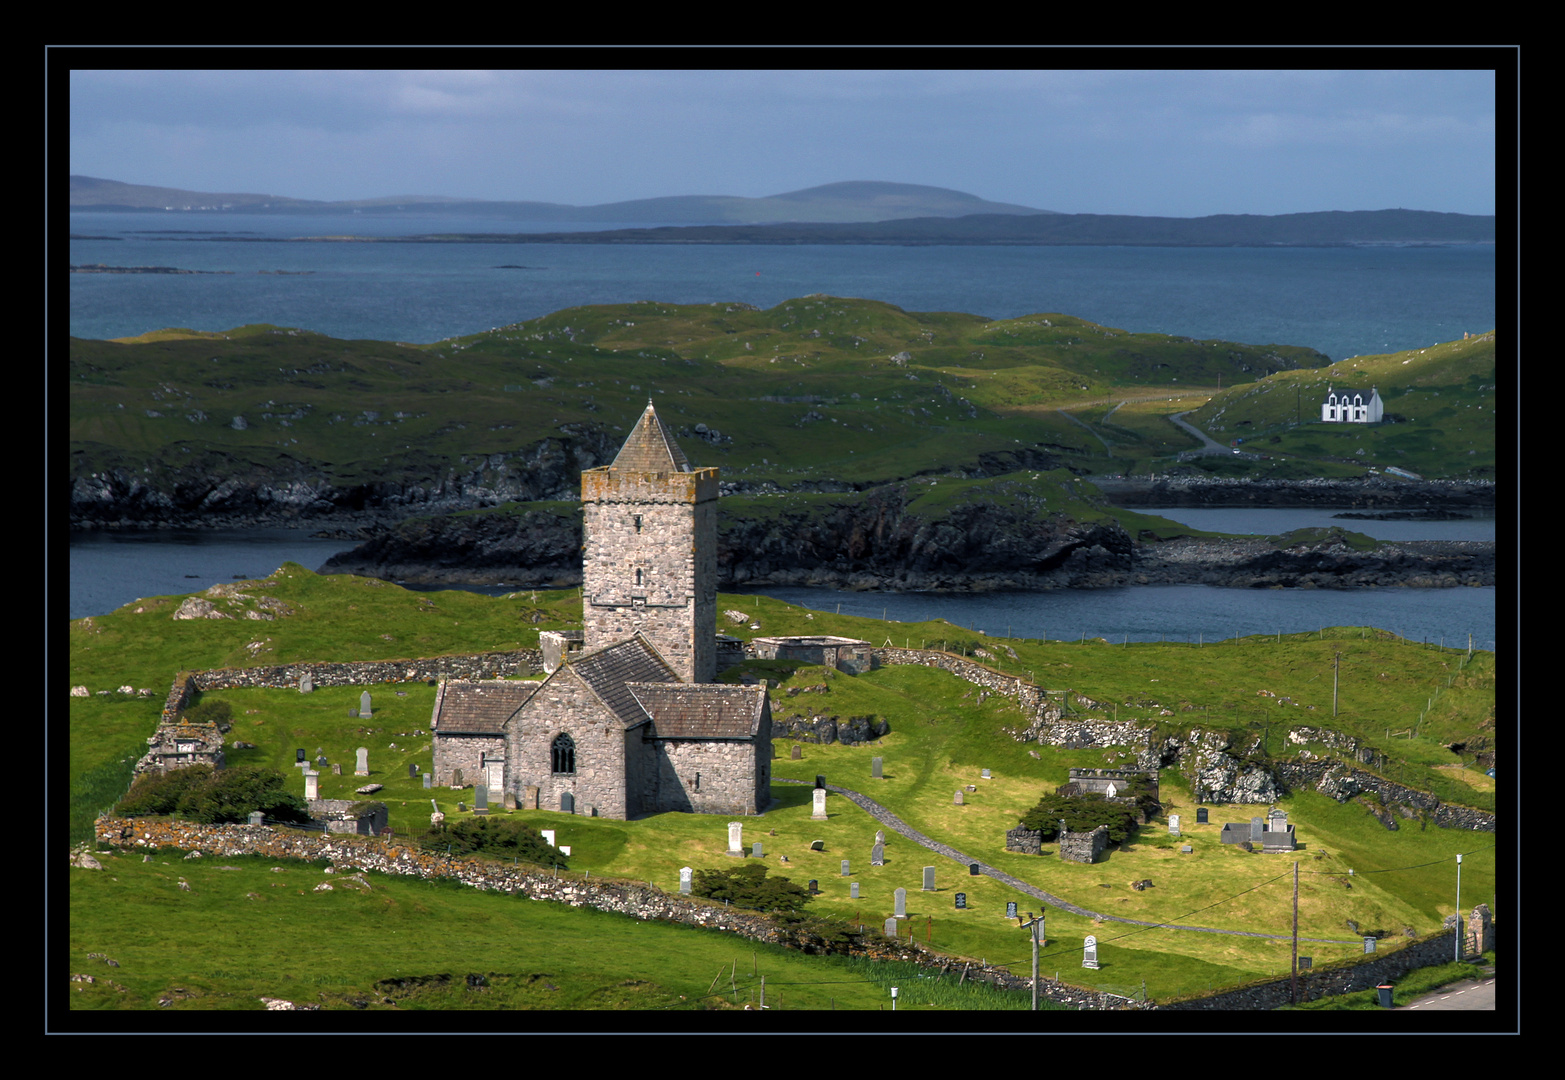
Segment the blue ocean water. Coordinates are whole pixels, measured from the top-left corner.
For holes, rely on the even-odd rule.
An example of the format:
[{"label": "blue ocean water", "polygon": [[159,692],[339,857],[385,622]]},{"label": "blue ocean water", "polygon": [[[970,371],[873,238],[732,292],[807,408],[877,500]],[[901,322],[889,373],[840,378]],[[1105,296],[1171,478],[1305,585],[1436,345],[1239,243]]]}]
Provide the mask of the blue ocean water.
[{"label": "blue ocean water", "polygon": [[79,337],[114,338],[175,325],[214,332],[258,321],[340,336],[429,343],[581,305],[649,300],[677,303],[743,301],[765,308],[812,292],[882,300],[913,311],[958,311],[999,318],[1058,311],[1126,331],[1313,347],[1333,359],[1420,347],[1495,328],[1495,250],[1488,246],[1338,248],[1245,248],[544,245],[532,244],[281,243],[255,238],[498,229],[537,232],[537,226],[482,219],[169,214],[71,214],[71,264],[154,265],[222,273],[180,275],[72,274],[69,331]]}]

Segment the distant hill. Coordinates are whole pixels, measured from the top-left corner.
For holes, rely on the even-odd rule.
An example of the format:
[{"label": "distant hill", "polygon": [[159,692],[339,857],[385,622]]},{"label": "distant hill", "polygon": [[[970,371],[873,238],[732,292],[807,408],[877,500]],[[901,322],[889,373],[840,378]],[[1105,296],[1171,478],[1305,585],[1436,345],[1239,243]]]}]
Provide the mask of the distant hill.
[{"label": "distant hill", "polygon": [[839,182],[761,198],[714,195],[670,196],[580,207],[546,202],[465,200],[442,196],[397,196],[365,200],[316,201],[249,193],[210,193],[132,184],[74,175],[69,178],[71,210],[222,211],[303,214],[354,211],[369,213],[450,213],[506,219],[571,223],[622,222],[732,224],[799,222],[857,223],[909,218],[947,218],[977,214],[1030,215],[1051,213],[1018,205],[992,202],[970,194],[938,187],[871,181]]}]

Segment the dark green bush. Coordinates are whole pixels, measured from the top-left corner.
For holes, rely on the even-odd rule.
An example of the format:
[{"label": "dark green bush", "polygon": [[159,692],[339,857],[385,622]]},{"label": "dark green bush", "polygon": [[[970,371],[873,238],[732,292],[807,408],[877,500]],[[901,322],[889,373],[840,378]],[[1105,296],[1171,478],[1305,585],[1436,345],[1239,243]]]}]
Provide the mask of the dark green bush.
[{"label": "dark green bush", "polygon": [[556,848],[548,844],[539,832],[520,821],[486,816],[457,820],[443,829],[429,834],[420,843],[427,850],[445,852],[448,848],[452,855],[480,854],[505,859],[514,859],[536,865],[568,867],[567,857]]},{"label": "dark green bush", "polygon": [[276,770],[262,767],[238,767],[219,771],[205,784],[189,789],[177,803],[176,812],[202,823],[245,823],[252,812],[259,811],[268,817],[284,821],[301,822],[309,820],[304,801],[286,790],[288,778]]},{"label": "dark green bush", "polygon": [[197,704],[183,711],[182,718],[188,723],[211,723],[219,725],[230,723],[232,716],[232,708],[228,701],[217,700]]},{"label": "dark green bush", "polygon": [[212,765],[199,764],[163,773],[146,773],[136,779],[127,793],[115,807],[117,813],[128,815],[166,815],[175,813],[179,803],[186,795],[210,782],[215,770]]},{"label": "dark green bush", "polygon": [[1141,817],[1137,807],[1110,801],[1102,794],[1089,793],[1073,796],[1047,795],[1020,821],[1023,827],[1041,832],[1044,842],[1058,837],[1059,823],[1062,818],[1070,832],[1089,832],[1102,825],[1108,825],[1110,843],[1121,843],[1133,834]]},{"label": "dark green bush", "polygon": [[758,862],[722,870],[697,870],[692,881],[692,894],[699,897],[726,902],[738,907],[774,912],[796,912],[813,899],[806,888],[794,884],[786,877],[768,877],[766,867]]}]

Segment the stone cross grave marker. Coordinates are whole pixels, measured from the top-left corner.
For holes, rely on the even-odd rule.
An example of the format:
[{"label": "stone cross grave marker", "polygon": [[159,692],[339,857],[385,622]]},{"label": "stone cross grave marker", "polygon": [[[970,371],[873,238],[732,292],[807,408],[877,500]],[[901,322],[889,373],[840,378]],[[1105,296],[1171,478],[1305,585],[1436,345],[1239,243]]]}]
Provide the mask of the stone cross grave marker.
[{"label": "stone cross grave marker", "polygon": [[895,905],[894,909],[895,917],[900,919],[906,917],[906,888],[899,887],[894,894],[894,901]]},{"label": "stone cross grave marker", "polygon": [[298,685],[298,689],[301,694],[308,694],[313,692],[314,687],[313,680],[310,674],[307,672],[301,675]]},{"label": "stone cross grave marker", "polygon": [[356,751],[356,757],[355,776],[369,776],[368,757],[368,750],[364,747],[359,747]]},{"label": "stone cross grave marker", "polygon": [[935,866],[925,866],[923,869],[922,882],[922,891],[933,891],[935,888]]},{"label": "stone cross grave marker", "polygon": [[758,840],[753,843],[751,857],[758,858],[764,858],[764,853],[763,842]]},{"label": "stone cross grave marker", "polygon": [[841,876],[850,876],[849,864],[849,860],[845,859],[841,861]]},{"label": "stone cross grave marker", "polygon": [[359,716],[362,720],[372,718],[371,700],[371,696],[368,690],[364,690],[361,694],[359,709]]},{"label": "stone cross grave marker", "polygon": [[1096,969],[1100,968],[1097,956],[1097,938],[1089,934],[1084,941],[1084,957],[1082,966],[1085,968]]},{"label": "stone cross grave marker", "polygon": [[826,812],[826,789],[818,787],[813,790],[813,799],[812,820],[826,820],[828,816]]},{"label": "stone cross grave marker", "polygon": [[791,760],[802,760],[802,750],[799,744],[795,743],[792,747],[791,754]]},{"label": "stone cross grave marker", "polygon": [[319,773],[312,769],[307,769],[304,774],[305,784],[305,800],[319,800],[318,781]]},{"label": "stone cross grave marker", "polygon": [[883,758],[878,756],[872,758],[872,778],[883,778]]},{"label": "stone cross grave marker", "polygon": [[877,843],[872,847],[871,860],[871,866],[884,866],[884,844]]},{"label": "stone cross grave marker", "polygon": [[687,866],[680,869],[680,884],[679,889],[681,895],[689,895],[691,891],[693,869]]},{"label": "stone cross grave marker", "polygon": [[959,806],[964,805],[964,792],[959,789],[954,792],[954,805]]},{"label": "stone cross grave marker", "polygon": [[730,822],[728,826],[728,855],[732,857],[743,857],[742,838],[742,822]]}]

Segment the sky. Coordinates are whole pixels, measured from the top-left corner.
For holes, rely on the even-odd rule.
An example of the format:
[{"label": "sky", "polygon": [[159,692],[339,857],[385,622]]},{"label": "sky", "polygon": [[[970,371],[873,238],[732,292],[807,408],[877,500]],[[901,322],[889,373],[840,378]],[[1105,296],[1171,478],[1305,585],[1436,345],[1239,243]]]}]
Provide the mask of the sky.
[{"label": "sky", "polygon": [[[930,185],[1047,211],[1184,217],[1399,208],[1475,214],[1496,213],[1497,81],[1493,70],[1341,70],[829,69],[315,70],[131,69],[126,61],[167,59],[167,53],[73,51],[55,63],[89,61],[105,67],[68,71],[70,173],[210,193],[253,193],[323,200],[429,195],[587,205],[670,195],[773,195],[838,181],[871,180]],[[1493,54],[1456,49],[1414,55],[1447,64],[1493,63]],[[971,61],[975,54],[936,51],[888,58]],[[1046,62],[1051,53],[993,53],[996,60]],[[222,50],[175,54],[183,61],[224,61]],[[661,53],[610,53],[616,61],[664,61]],[[797,53],[800,61],[876,53]],[[1149,59],[1178,60],[1183,54],[1153,51]],[[1267,60],[1262,52],[1238,54],[1237,61]],[[742,49],[701,55],[732,60]],[[309,53],[280,52],[275,59],[293,61]]]}]

